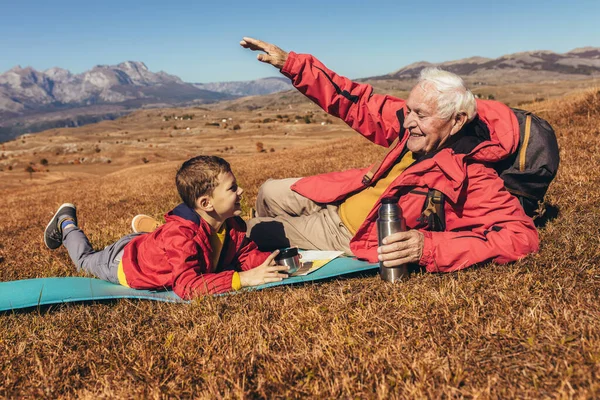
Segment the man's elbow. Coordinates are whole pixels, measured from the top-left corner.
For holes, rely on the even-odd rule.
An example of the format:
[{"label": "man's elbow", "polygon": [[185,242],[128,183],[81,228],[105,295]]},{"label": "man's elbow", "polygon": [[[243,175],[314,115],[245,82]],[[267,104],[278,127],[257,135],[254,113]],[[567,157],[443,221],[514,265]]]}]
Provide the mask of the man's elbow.
[{"label": "man's elbow", "polygon": [[536,229],[516,234],[512,241],[513,245],[509,247],[511,250],[506,252],[494,261],[500,264],[503,264],[517,261],[526,257],[531,254],[539,252],[539,237]]}]

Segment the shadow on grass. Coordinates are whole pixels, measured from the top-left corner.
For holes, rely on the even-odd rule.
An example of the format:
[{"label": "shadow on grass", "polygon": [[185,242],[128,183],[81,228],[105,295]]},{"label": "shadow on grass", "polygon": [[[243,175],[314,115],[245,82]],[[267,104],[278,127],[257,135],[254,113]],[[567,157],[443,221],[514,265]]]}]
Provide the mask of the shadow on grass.
[{"label": "shadow on grass", "polygon": [[544,204],[543,213],[540,217],[534,219],[534,223],[537,228],[541,228],[545,227],[547,223],[557,218],[559,214],[559,210],[558,206],[551,204]]},{"label": "shadow on grass", "polygon": [[256,243],[261,251],[273,251],[277,249],[290,247],[290,242],[286,235],[283,223],[276,221],[265,221],[254,224],[248,233],[249,238]]},{"label": "shadow on grass", "polygon": [[[124,299],[118,298],[112,299],[105,299],[83,300],[68,302],[64,302],[48,304],[42,304],[34,306],[25,307],[8,310],[0,310],[0,315],[7,315],[11,314],[16,315],[28,314],[36,311],[40,315],[45,315],[65,308],[69,308],[81,304],[91,305],[96,304],[113,304]],[[139,300],[137,299],[126,299],[129,300]]]}]

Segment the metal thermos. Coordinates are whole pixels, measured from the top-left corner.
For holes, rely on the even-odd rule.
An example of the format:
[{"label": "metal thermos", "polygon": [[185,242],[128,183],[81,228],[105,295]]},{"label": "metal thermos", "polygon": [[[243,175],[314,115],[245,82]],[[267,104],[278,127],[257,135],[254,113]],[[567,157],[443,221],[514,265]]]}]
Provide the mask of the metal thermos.
[{"label": "metal thermos", "polygon": [[[397,232],[402,232],[406,230],[406,225],[400,208],[398,204],[399,198],[397,197],[387,197],[382,199],[378,214],[377,222],[378,234],[378,240],[380,247],[382,244],[382,240],[386,237]],[[409,274],[407,264],[394,267],[387,267],[383,266],[383,262],[379,262],[379,273],[382,280],[393,282]]]},{"label": "metal thermos", "polygon": [[275,261],[277,265],[287,266],[289,268],[287,272],[290,275],[296,272],[301,266],[300,258],[298,248],[294,247],[290,248],[281,249],[279,254],[275,257]]}]

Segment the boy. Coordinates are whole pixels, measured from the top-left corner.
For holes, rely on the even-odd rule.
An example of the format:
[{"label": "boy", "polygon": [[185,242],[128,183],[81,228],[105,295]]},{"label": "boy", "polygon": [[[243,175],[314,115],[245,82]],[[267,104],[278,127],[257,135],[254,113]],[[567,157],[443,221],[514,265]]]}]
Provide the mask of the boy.
[{"label": "boy", "polygon": [[46,246],[50,249],[56,249],[63,243],[76,266],[102,279],[136,289],[171,289],[184,300],[203,294],[221,293],[269,282],[282,281],[288,267],[273,265],[277,250],[271,254],[259,251],[255,243],[245,237],[245,222],[239,216],[241,212],[240,201],[243,191],[237,184],[229,164],[221,158],[214,156],[198,156],[185,162],[176,174],[176,187],[183,202],[165,215],[166,222],[151,233],[136,233],[125,236],[103,250],[95,252],[83,232],[78,228],[75,205],[65,203],[58,210],[46,228],[44,238]]}]

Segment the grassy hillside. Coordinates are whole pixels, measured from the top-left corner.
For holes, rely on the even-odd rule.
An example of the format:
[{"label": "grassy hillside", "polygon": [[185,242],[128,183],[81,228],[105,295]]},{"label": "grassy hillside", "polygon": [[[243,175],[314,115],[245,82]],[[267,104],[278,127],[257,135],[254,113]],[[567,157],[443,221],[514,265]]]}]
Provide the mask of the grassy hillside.
[{"label": "grassy hillside", "polygon": [[[104,303],[67,305],[0,315],[0,397],[63,397],[104,398],[216,397],[417,398],[463,397],[474,398],[597,398],[600,394],[600,169],[600,90],[525,106],[551,121],[557,132],[563,160],[559,174],[548,195],[548,201],[559,209],[558,216],[540,230],[541,252],[509,266],[485,265],[449,275],[417,274],[398,284],[383,283],[376,274],[310,285],[275,288],[259,292],[199,299],[190,306],[126,300]],[[103,247],[129,231],[131,216],[143,212],[157,217],[178,203],[173,183],[175,169],[188,155],[181,150],[189,145],[189,153],[208,151],[230,158],[241,186],[246,189],[245,211],[253,203],[259,184],[268,178],[291,177],[366,165],[381,151],[337,123],[322,125],[313,122],[308,133],[298,129],[296,145],[275,145],[275,152],[256,152],[256,135],[240,136],[231,155],[223,150],[224,143],[207,145],[188,134],[170,137],[165,130],[148,131],[149,142],[171,144],[173,149],[162,152],[137,144],[135,137],[143,132],[120,128],[135,133],[123,155],[112,155],[115,161],[103,169],[80,172],[67,161],[52,161],[47,171],[8,179],[5,171],[0,220],[0,281],[40,277],[77,275],[64,249],[50,253],[41,242],[44,227],[58,205],[69,200],[78,206],[80,223],[95,247]],[[299,126],[293,122],[247,122],[262,142],[282,139],[289,126]],[[115,122],[101,123],[81,147],[97,142],[98,136],[117,132]],[[10,158],[21,171],[27,160],[41,155],[33,147]],[[5,149],[12,151],[34,139],[26,138],[26,143],[10,142]],[[149,152],[162,154],[146,163],[138,161]],[[56,179],[45,181],[38,174],[58,174]],[[208,144],[227,129],[205,137]],[[331,134],[318,142],[320,128]],[[64,131],[40,135],[47,140]],[[244,122],[260,117],[248,114]]]}]

